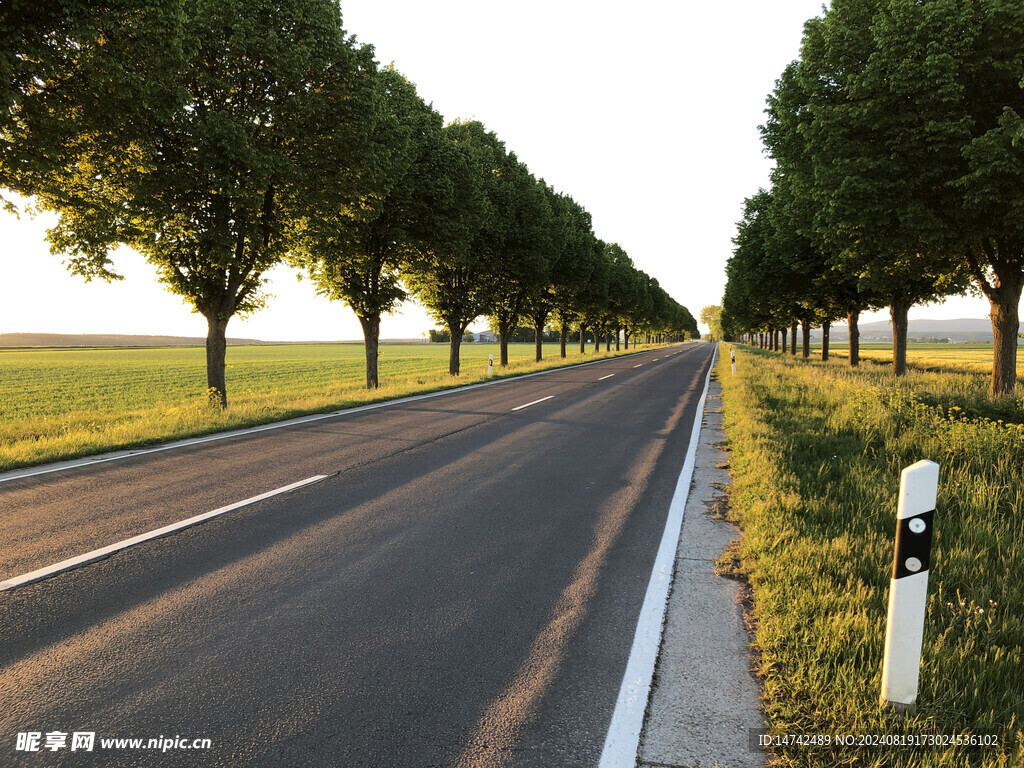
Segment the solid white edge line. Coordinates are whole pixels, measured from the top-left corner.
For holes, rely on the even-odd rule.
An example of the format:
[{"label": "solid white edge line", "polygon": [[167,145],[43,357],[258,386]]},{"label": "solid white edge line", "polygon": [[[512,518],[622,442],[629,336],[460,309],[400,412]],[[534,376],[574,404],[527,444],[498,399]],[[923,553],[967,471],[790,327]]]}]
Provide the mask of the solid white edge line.
[{"label": "solid white edge line", "polygon": [[598,381],[604,380],[608,378],[615,376],[615,374],[610,374],[599,378]]},{"label": "solid white edge line", "polygon": [[320,420],[343,417],[352,414],[434,398],[494,385],[517,381],[575,368],[580,368],[620,360],[633,354],[651,354],[653,349],[587,362],[553,368],[542,371],[407,397],[321,414],[314,414],[252,427],[242,428],[195,438],[187,438],[150,448],[134,448],[55,463],[0,473],[0,484],[11,481],[123,459],[268,431],[296,426]]},{"label": "solid white edge line", "polygon": [[114,553],[153,539],[162,537],[254,503],[326,479],[326,475],[317,475],[235,503],[153,530],[57,563],[4,581],[0,585],[0,592],[9,589],[46,578],[52,575],[84,565],[106,557]]},{"label": "solid white edge line", "polygon": [[660,648],[664,618],[687,499],[694,470],[696,453],[711,375],[717,355],[717,345],[707,375],[703,393],[697,405],[687,453],[670,505],[668,517],[641,610],[631,650],[600,760],[599,768],[634,768],[637,764],[639,743],[656,663]]},{"label": "solid white edge line", "polygon": [[521,405],[511,409],[512,412],[517,411],[531,406],[554,398],[554,396],[552,395]]}]

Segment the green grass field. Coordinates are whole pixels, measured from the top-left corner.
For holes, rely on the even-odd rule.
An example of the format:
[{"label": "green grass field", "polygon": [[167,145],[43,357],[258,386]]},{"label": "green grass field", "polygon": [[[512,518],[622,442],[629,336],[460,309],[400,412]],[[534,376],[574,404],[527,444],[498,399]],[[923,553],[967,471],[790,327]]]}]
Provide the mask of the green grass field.
[{"label": "green grass field", "polygon": [[[724,569],[735,566],[750,582],[767,717],[772,734],[997,735],[996,747],[786,746],[775,751],[779,766],[999,767],[1024,765],[1024,610],[1024,389],[995,403],[987,397],[988,376],[971,370],[979,361],[966,349],[961,373],[954,357],[943,372],[916,368],[898,382],[881,363],[850,370],[843,359],[825,364],[736,346],[739,375],[732,377],[727,361],[719,364],[733,479],[730,515],[744,527],[743,544],[721,562]],[[881,668],[900,470],[924,457],[939,462],[941,470],[917,714],[908,718],[879,708]]]},{"label": "green grass field", "polygon": [[[0,470],[288,418],[305,413],[321,412],[486,380],[488,355],[498,356],[497,344],[463,344],[460,378],[448,376],[448,344],[387,344],[380,346],[380,389],[370,392],[365,389],[364,352],[361,344],[286,345],[229,347],[227,355],[228,410],[210,409],[206,399],[205,354],[203,347],[0,349]],[[534,364],[534,344],[510,344],[510,366],[502,372],[496,364],[495,374],[506,375],[598,359],[591,346],[583,357],[577,345],[569,347],[566,361],[560,360],[558,344],[544,345],[544,363]]]}]

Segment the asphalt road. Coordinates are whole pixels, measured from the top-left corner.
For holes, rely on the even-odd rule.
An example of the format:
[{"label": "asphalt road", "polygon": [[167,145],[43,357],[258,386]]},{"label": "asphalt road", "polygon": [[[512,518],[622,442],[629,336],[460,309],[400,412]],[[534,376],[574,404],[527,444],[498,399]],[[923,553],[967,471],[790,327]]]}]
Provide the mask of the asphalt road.
[{"label": "asphalt road", "polygon": [[[108,558],[0,594],[0,765],[427,766],[591,766],[598,761],[711,355],[713,346],[696,343],[338,417],[0,483],[0,580],[314,476],[327,476],[315,484],[258,501],[186,530],[118,552]],[[94,752],[62,750],[17,751],[17,734],[65,732],[96,732]],[[101,738],[210,739],[209,750],[103,749]]]}]

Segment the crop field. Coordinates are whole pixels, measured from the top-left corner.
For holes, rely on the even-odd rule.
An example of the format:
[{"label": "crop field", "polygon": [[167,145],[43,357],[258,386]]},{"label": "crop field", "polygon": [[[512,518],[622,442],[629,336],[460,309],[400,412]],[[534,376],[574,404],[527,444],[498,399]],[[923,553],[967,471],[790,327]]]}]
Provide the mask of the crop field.
[{"label": "crop field", "polygon": [[[982,350],[957,347],[945,370],[913,369],[903,380],[895,380],[885,365],[868,363],[853,371],[840,359],[824,363],[737,346],[738,376],[732,376],[727,361],[720,364],[732,481],[729,516],[743,527],[743,542],[720,559],[719,571],[744,577],[750,585],[759,673],[764,683],[764,707],[771,733],[924,737],[996,736],[996,745],[784,746],[774,751],[782,766],[1002,767],[1024,765],[1024,686],[1020,672],[1024,653],[1024,481],[1024,388],[1019,383],[1015,398],[989,399],[987,374],[975,372]],[[909,717],[881,709],[878,703],[900,470],[925,457],[940,463],[940,477],[917,712]]]},{"label": "crop field", "polygon": [[[228,410],[210,408],[206,399],[205,350],[201,347],[0,349],[0,470],[37,463],[273,421],[313,412],[321,412],[486,380],[488,355],[498,356],[498,344],[463,344],[460,378],[448,376],[448,344],[381,344],[379,367],[381,387],[371,392],[365,389],[364,352],[362,344],[251,346],[229,347],[227,355]],[[558,344],[545,344],[543,364],[535,364],[533,343],[509,346],[510,366],[502,372],[495,362],[496,375],[508,375],[598,359],[591,346],[582,357],[577,346],[569,345],[565,362],[560,359]]]},{"label": "crop field", "polygon": [[[993,348],[991,344],[921,344],[909,343],[907,349],[908,364],[923,370],[945,370],[953,372],[969,371],[990,374],[993,360]],[[860,346],[861,358],[888,364],[892,363],[892,344],[887,342],[862,342]],[[831,342],[830,353],[846,357],[848,353],[848,344],[844,342],[837,343]],[[1024,376],[1024,345],[1018,351],[1018,373]],[[814,353],[820,355],[820,344],[812,345]],[[798,344],[798,356],[800,351]]]}]

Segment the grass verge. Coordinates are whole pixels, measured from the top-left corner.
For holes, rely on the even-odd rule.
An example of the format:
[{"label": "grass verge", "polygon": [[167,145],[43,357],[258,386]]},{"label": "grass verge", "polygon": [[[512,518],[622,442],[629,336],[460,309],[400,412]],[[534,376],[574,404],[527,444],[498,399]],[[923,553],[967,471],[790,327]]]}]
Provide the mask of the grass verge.
[{"label": "grass verge", "polygon": [[[738,568],[750,582],[769,733],[780,740],[790,734],[832,737],[827,746],[784,744],[773,751],[779,766],[1003,767],[1024,765],[1024,677],[1021,673],[1024,620],[1024,426],[1024,397],[986,405],[984,377],[971,374],[917,372],[896,383],[880,365],[852,372],[839,361],[824,364],[736,346],[739,375],[732,377],[725,348],[719,362],[733,480],[730,515],[745,528]],[[908,718],[880,708],[878,702],[900,469],[924,457],[939,462],[941,470],[917,714]],[[997,736],[996,746],[914,745],[913,740],[963,736]],[[861,745],[861,737],[911,739],[910,746]],[[854,744],[837,746],[836,736],[853,736]]]},{"label": "grass verge", "polygon": [[274,422],[303,415],[326,412],[607,358],[649,348],[583,354],[571,346],[564,361],[558,355],[558,345],[545,345],[543,362],[535,363],[533,344],[510,345],[510,366],[487,376],[488,355],[498,356],[498,345],[472,344],[463,347],[462,376],[449,377],[447,344],[381,344],[380,359],[381,388],[366,390],[362,344],[231,347],[228,351],[227,377],[229,406],[225,411],[210,406],[205,394],[205,352],[202,348],[0,349],[0,471]]}]

